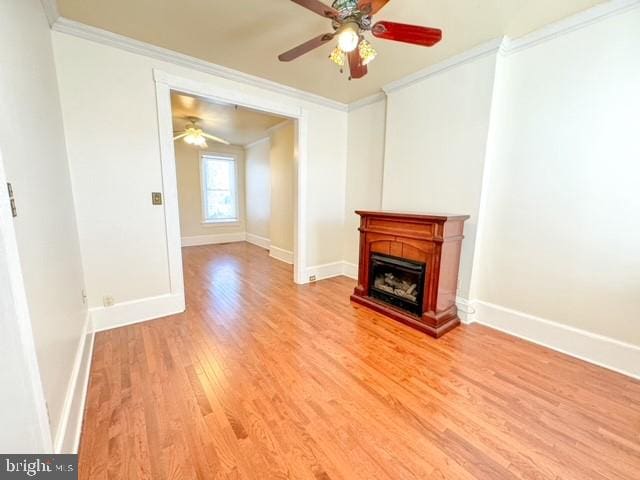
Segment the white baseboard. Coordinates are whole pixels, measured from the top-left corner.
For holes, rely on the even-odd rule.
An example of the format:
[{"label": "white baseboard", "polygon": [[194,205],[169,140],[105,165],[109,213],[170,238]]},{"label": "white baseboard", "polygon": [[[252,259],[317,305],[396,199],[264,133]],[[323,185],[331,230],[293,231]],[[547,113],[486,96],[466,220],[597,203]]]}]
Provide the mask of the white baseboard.
[{"label": "white baseboard", "polygon": [[245,232],[239,232],[235,233],[215,234],[206,235],[183,237],[181,239],[181,243],[183,247],[208,245],[213,244],[217,244],[239,242],[245,241],[247,236]]},{"label": "white baseboard", "polygon": [[305,277],[309,283],[311,277],[315,275],[315,281],[317,281],[335,277],[343,275],[344,267],[342,261],[325,264],[306,268],[306,273]]},{"label": "white baseboard", "polygon": [[271,240],[267,238],[256,235],[255,234],[247,233],[246,236],[246,241],[249,243],[253,244],[262,248],[269,249],[271,245]]},{"label": "white baseboard", "polygon": [[305,284],[310,282],[310,277],[315,276],[315,281],[318,281],[339,276],[345,276],[352,279],[357,279],[358,271],[358,266],[349,262],[343,261],[334,262],[310,267],[306,268],[305,279]]},{"label": "white baseboard", "polygon": [[355,279],[357,280],[358,274],[358,265],[349,262],[343,261],[343,275],[350,278]]},{"label": "white baseboard", "polygon": [[269,248],[269,255],[273,258],[284,262],[288,264],[294,264],[294,256],[292,251],[285,250],[275,246],[271,245]]},{"label": "white baseboard", "polygon": [[74,454],[78,453],[82,425],[92,359],[94,340],[95,335],[91,323],[91,315],[87,313],[85,323],[76,354],[66,395],[60,422],[54,443],[54,451],[58,454]]},{"label": "white baseboard", "polygon": [[134,301],[119,303],[109,307],[99,307],[90,309],[94,331],[98,332],[167,316],[184,312],[185,308],[185,301],[184,294],[169,294],[160,296],[147,298]]},{"label": "white baseboard", "polygon": [[471,302],[465,298],[457,296],[456,299],[456,305],[458,308],[458,315],[462,323],[466,324],[470,324],[475,322],[475,317],[476,311],[473,302]]},{"label": "white baseboard", "polygon": [[480,301],[474,301],[472,306],[476,309],[475,321],[508,334],[528,340],[532,342],[634,378],[640,379],[640,347],[603,336],[500,306]]}]

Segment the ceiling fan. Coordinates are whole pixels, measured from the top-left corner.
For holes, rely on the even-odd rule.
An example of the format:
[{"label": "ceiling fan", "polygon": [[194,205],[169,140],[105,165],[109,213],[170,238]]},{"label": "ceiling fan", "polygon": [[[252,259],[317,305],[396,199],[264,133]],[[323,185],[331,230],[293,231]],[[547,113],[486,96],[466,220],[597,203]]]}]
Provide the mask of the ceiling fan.
[{"label": "ceiling fan", "polygon": [[335,0],[330,7],[319,0],[291,0],[295,3],[331,20],[334,32],[320,35],[282,54],[278,57],[280,61],[289,62],[325,44],[337,36],[338,44],[331,54],[330,59],[342,68],[348,60],[350,72],[350,79],[358,79],[364,77],[367,73],[367,65],[376,57],[377,53],[373,47],[364,37],[363,32],[370,31],[374,37],[429,47],[434,45],[442,39],[442,33],[440,29],[383,21],[373,24],[372,17],[391,0]]},{"label": "ceiling fan", "polygon": [[206,148],[208,146],[206,141],[207,139],[230,146],[230,142],[221,138],[206,133],[199,127],[197,123],[199,119],[195,117],[188,117],[189,122],[185,126],[185,130],[178,132],[174,132],[174,142],[182,138],[188,144],[202,148]]}]

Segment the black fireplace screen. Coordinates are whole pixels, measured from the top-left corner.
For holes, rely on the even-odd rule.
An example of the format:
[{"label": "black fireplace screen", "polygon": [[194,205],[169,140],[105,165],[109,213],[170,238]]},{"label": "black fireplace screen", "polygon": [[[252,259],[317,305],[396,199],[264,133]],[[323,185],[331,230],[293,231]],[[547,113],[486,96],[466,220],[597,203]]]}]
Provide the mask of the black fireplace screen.
[{"label": "black fireplace screen", "polygon": [[423,315],[423,299],[426,264],[391,256],[376,253],[371,255],[370,262],[370,269],[369,296],[419,316]]}]

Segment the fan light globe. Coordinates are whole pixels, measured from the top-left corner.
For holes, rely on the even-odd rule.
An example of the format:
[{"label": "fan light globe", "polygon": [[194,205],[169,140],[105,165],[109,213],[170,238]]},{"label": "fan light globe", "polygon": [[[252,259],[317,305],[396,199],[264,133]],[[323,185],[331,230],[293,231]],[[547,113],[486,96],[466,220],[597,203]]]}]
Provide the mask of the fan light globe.
[{"label": "fan light globe", "polygon": [[206,140],[202,134],[202,130],[195,128],[191,127],[187,129],[187,134],[184,139],[185,143],[203,148],[207,146]]},{"label": "fan light globe", "polygon": [[334,48],[334,49],[329,57],[332,62],[341,67],[345,66],[346,60],[346,56],[344,52],[338,47]]},{"label": "fan light globe", "polygon": [[367,65],[376,58],[377,52],[370,43],[366,40],[362,40],[359,45],[359,51],[362,62],[363,65]]},{"label": "fan light globe", "polygon": [[352,52],[357,48],[359,41],[358,26],[353,23],[347,23],[340,32],[338,36],[338,45],[341,50],[346,53]]}]

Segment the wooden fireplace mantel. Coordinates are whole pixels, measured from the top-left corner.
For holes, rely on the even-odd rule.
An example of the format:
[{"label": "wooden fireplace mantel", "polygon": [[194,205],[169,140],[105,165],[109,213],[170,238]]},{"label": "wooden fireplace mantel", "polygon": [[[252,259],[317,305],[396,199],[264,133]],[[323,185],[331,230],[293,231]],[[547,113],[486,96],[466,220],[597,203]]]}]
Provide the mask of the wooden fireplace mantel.
[{"label": "wooden fireplace mantel", "polygon": [[[455,303],[464,223],[470,217],[466,215],[423,214],[375,211],[355,211],[361,218],[358,281],[351,300],[409,325],[437,338],[454,328],[460,324]],[[390,305],[369,296],[371,279],[370,258],[373,253],[383,254],[426,264],[423,299],[423,314],[418,316]]]}]

